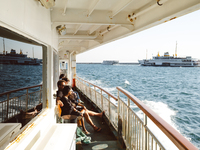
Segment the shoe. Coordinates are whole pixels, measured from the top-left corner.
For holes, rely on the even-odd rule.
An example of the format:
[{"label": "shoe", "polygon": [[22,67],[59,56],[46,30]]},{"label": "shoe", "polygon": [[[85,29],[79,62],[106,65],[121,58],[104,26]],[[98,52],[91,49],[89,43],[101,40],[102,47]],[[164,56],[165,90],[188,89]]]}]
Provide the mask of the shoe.
[{"label": "shoe", "polygon": [[84,102],[80,100],[79,103],[84,104]]},{"label": "shoe", "polygon": [[98,127],[95,129],[93,130],[96,132],[100,132],[102,129]]},{"label": "shoe", "polygon": [[87,135],[90,135],[90,132],[86,131],[82,131]]}]

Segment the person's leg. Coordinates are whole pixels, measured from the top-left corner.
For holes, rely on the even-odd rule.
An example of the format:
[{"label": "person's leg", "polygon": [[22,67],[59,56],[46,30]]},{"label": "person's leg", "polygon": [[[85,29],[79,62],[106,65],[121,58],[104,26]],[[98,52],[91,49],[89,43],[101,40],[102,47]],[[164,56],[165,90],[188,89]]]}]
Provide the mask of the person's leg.
[{"label": "person's leg", "polygon": [[85,111],[90,115],[88,116],[97,116],[102,117],[102,116],[104,112],[104,111],[100,113],[98,113],[88,110]]},{"label": "person's leg", "polygon": [[85,126],[84,119],[84,117],[81,118],[82,128],[86,135],[89,134],[91,133],[89,132],[88,132]]},{"label": "person's leg", "polygon": [[100,128],[99,128],[95,125],[94,124],[91,119],[88,113],[86,112],[88,111],[83,110],[81,112],[83,111],[84,113],[84,118],[85,118],[87,123],[91,125],[95,131],[100,131],[102,129]]}]

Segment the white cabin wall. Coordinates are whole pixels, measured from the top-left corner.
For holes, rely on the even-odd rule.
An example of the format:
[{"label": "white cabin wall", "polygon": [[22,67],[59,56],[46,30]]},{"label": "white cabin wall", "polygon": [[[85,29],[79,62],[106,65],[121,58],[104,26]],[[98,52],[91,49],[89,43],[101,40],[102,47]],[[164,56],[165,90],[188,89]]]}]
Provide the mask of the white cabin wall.
[{"label": "white cabin wall", "polygon": [[51,26],[50,9],[47,9],[41,5],[38,1],[34,0],[1,0],[0,11],[0,25],[20,34],[36,41],[43,44],[47,45],[57,44],[53,42],[52,41],[52,37],[51,39],[52,33]]},{"label": "white cabin wall", "polygon": [[56,70],[57,66],[53,68],[53,48],[55,52],[56,51],[57,51],[58,44],[57,33],[55,28],[52,28],[51,24],[50,9],[47,9],[41,5],[39,1],[33,0],[8,0],[4,1],[1,1],[0,10],[0,25],[12,31],[24,36],[37,42],[43,45],[43,59],[47,62],[43,64],[43,86],[44,90],[43,94],[44,98],[43,103],[44,101],[44,107],[48,107],[51,108],[54,106],[53,95],[53,90],[57,90],[53,87],[54,82],[56,82],[52,79],[54,78],[53,72],[56,71],[57,73],[56,77],[60,74]]}]

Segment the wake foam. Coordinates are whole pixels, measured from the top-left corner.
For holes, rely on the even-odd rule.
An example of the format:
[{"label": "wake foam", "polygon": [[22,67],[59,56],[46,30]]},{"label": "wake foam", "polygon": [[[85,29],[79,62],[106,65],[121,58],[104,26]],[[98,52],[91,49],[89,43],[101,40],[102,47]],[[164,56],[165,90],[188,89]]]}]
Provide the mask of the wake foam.
[{"label": "wake foam", "polygon": [[125,84],[130,85],[131,85],[128,80],[125,80]]},{"label": "wake foam", "polygon": [[[164,120],[179,132],[175,126],[171,118],[176,115],[176,112],[168,107],[169,106],[161,102],[157,102],[145,100],[142,102],[146,105],[162,118]],[[149,118],[148,117],[147,124],[147,125],[150,129],[155,135],[167,150],[174,150],[178,149],[168,138]],[[140,117],[142,114],[141,110],[139,113]]]}]

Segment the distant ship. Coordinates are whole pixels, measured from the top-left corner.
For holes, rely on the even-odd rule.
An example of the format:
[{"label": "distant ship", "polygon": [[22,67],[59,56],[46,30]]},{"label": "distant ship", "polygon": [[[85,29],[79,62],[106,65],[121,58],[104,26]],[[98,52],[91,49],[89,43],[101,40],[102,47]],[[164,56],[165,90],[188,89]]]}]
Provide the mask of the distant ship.
[{"label": "distant ship", "polygon": [[4,51],[3,54],[0,54],[0,64],[14,64],[29,65],[40,65],[42,61],[42,59],[34,58],[28,58],[27,55],[23,54],[21,49],[19,54],[15,52],[17,51],[13,49],[12,48],[10,53],[8,53]]},{"label": "distant ship", "polygon": [[23,54],[22,50],[20,50],[20,53],[16,53],[16,50],[12,49],[11,49],[10,53],[7,53],[7,50],[5,53],[5,47],[4,38],[3,40],[3,45],[4,47],[3,54],[0,54],[0,64],[13,64],[28,65],[40,65],[42,63],[42,59],[34,58],[30,58],[26,56],[28,55],[24,54]]},{"label": "distant ship", "polygon": [[138,60],[139,64],[141,64],[143,66],[161,66],[178,67],[200,67],[200,60],[194,59],[190,56],[184,57],[177,57],[177,55],[173,56],[170,56],[168,52],[166,52],[165,51],[164,56],[160,56],[159,54],[151,59],[148,59]]},{"label": "distant ship", "polygon": [[120,61],[110,60],[112,61],[105,60],[105,62],[104,60],[102,64],[105,65],[112,65],[120,63],[118,62]]}]

